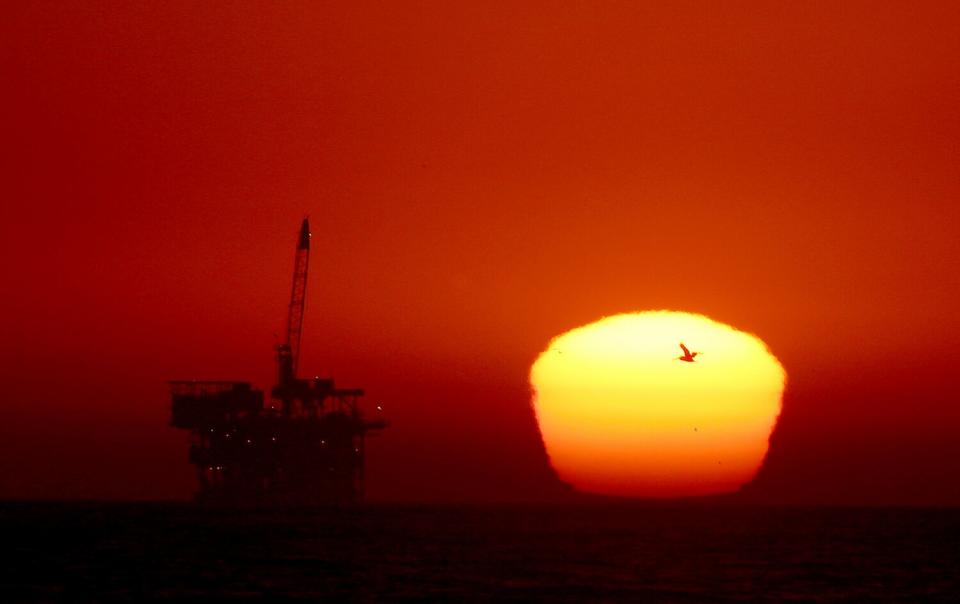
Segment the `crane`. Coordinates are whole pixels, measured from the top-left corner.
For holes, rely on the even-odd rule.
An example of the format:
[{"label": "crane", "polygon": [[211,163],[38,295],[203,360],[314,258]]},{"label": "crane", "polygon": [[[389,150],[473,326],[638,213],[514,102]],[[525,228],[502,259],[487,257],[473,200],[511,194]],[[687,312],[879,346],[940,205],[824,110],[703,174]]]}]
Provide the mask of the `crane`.
[{"label": "crane", "polygon": [[200,488],[197,494],[198,500],[225,503],[288,504],[346,503],[359,501],[363,495],[366,434],[388,426],[380,413],[373,419],[366,419],[359,402],[364,393],[360,388],[338,388],[332,378],[316,376],[308,379],[297,377],[305,304],[310,242],[309,221],[305,218],[301,224],[295,252],[293,280],[284,338],[276,348],[279,376],[267,402],[264,392],[245,382],[180,380],[171,382],[171,426],[190,431],[190,462],[196,466]]},{"label": "crane", "polygon": [[304,218],[302,222],[296,248],[291,296],[288,311],[285,339],[277,348],[278,354],[278,386],[289,386],[295,382],[299,358],[305,303],[311,234],[308,219]]}]

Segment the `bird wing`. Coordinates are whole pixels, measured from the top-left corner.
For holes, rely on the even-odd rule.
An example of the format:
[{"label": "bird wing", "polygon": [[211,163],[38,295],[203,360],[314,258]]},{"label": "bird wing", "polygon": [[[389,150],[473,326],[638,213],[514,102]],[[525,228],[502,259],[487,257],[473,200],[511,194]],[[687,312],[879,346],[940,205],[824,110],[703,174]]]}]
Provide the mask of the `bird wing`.
[{"label": "bird wing", "polygon": [[686,356],[690,356],[690,352],[685,345],[684,345],[681,341],[680,346]]}]

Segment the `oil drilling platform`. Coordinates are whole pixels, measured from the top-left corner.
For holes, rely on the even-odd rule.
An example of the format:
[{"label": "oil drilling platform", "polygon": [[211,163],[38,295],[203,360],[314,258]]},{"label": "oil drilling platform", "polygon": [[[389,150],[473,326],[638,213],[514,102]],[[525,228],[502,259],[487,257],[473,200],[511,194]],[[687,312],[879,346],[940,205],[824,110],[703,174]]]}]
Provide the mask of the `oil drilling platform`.
[{"label": "oil drilling platform", "polygon": [[265,404],[264,392],[255,388],[248,382],[183,380],[170,382],[172,401],[171,423],[173,427],[190,431],[189,462],[196,466],[199,483],[197,501],[235,505],[316,505],[357,503],[364,495],[365,435],[387,427],[382,418],[366,419],[359,405],[363,390],[336,388],[333,378],[300,379],[297,375],[305,303],[310,245],[309,222],[304,218],[297,241],[292,290],[288,312],[284,342],[276,347],[278,372],[277,383],[271,390],[269,404]]}]

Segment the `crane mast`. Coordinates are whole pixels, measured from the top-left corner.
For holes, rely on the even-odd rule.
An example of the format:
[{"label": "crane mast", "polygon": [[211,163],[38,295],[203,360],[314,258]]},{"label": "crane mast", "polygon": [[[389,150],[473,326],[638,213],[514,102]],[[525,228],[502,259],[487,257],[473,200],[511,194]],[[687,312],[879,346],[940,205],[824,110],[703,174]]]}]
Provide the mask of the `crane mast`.
[{"label": "crane mast", "polygon": [[288,311],[285,340],[278,348],[278,383],[283,386],[295,382],[298,365],[304,313],[309,257],[310,232],[308,218],[302,221],[296,250],[291,295]]}]

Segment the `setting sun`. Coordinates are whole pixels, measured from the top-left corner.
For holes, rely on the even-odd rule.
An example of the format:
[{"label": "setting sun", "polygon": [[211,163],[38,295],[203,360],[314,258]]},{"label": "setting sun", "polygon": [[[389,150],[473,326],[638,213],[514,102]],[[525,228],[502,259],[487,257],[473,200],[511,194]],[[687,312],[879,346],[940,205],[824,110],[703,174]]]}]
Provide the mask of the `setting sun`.
[{"label": "setting sun", "polygon": [[[759,338],[697,314],[668,311],[654,311],[612,316],[568,332],[554,339],[531,368],[534,407],[547,453],[560,478],[582,491],[624,496],[665,497],[704,495],[734,491],[754,477],[766,454],[770,435],[779,416],[786,375],[782,366]],[[690,357],[681,346],[681,341],[690,350]]]}]

